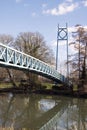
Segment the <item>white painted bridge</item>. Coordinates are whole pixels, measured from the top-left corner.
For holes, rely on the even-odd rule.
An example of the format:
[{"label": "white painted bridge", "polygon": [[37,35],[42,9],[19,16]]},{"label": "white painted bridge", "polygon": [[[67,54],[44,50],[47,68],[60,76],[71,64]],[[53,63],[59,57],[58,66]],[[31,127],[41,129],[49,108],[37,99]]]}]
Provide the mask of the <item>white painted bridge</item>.
[{"label": "white painted bridge", "polygon": [[58,72],[56,69],[44,62],[36,58],[31,56],[19,51],[5,45],[1,43],[0,44],[0,67],[4,67],[18,69],[29,71],[33,73],[35,73],[39,75],[41,75],[48,78],[53,80],[58,83],[60,82],[63,83],[68,83],[67,78],[62,75],[59,73]]}]

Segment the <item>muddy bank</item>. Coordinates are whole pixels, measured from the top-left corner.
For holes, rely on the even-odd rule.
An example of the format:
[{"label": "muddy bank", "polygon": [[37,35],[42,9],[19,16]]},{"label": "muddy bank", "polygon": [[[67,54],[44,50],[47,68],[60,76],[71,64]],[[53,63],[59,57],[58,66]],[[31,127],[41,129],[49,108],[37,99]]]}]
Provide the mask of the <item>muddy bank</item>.
[{"label": "muddy bank", "polygon": [[7,93],[20,94],[27,93],[31,94],[29,93],[41,94],[54,95],[61,95],[74,97],[81,98],[87,98],[87,92],[83,91],[78,91],[74,92],[70,90],[65,90],[67,91],[63,90],[55,90],[49,89],[37,90],[33,90],[21,88],[2,88],[4,89],[0,89],[0,93]]},{"label": "muddy bank", "polygon": [[73,97],[80,98],[87,98],[87,92],[78,92],[66,91],[61,90],[63,91],[48,90],[45,90],[41,91],[43,90],[39,90],[35,92],[41,94],[55,95],[60,95]]}]

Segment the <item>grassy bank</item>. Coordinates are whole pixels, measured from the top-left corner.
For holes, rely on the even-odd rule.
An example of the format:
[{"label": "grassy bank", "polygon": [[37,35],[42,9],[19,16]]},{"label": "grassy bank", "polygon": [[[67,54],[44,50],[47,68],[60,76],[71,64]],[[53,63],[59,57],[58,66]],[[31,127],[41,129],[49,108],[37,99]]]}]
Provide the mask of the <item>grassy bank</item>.
[{"label": "grassy bank", "polygon": [[42,83],[42,86],[46,86],[46,89],[52,89],[52,86],[55,84],[49,83]]},{"label": "grassy bank", "polygon": [[[11,88],[13,86],[12,83],[7,82],[5,83],[0,83],[0,88]],[[17,81],[16,85],[18,86],[19,84]]]},{"label": "grassy bank", "polygon": [[8,88],[12,87],[12,84],[10,83],[0,83],[0,88]]}]

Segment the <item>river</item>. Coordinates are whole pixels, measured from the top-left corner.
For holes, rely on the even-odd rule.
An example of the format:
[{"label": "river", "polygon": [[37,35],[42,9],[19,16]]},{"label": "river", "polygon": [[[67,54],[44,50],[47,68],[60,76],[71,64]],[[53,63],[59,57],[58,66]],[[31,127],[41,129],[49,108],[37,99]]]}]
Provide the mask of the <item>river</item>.
[{"label": "river", "polygon": [[81,99],[68,97],[60,96],[53,96],[43,95],[29,94],[31,95],[25,94],[14,94],[8,93],[10,94],[1,94],[0,97],[0,130],[87,130],[87,99]]}]

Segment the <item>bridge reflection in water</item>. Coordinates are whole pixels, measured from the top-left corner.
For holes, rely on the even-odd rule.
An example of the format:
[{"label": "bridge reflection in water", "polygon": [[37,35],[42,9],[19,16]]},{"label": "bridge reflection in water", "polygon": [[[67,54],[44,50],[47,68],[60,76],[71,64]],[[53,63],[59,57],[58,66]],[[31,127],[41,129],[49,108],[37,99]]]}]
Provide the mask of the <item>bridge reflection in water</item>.
[{"label": "bridge reflection in water", "polygon": [[87,99],[82,99],[70,98],[58,96],[52,96],[34,95],[15,95],[9,94],[11,95],[0,95],[0,130],[87,130]]},{"label": "bridge reflection in water", "polygon": [[55,130],[53,129],[57,130],[58,126],[57,125],[58,120],[59,121],[61,116],[64,112],[65,108],[64,110],[61,110],[51,119],[43,126],[38,130]]}]

